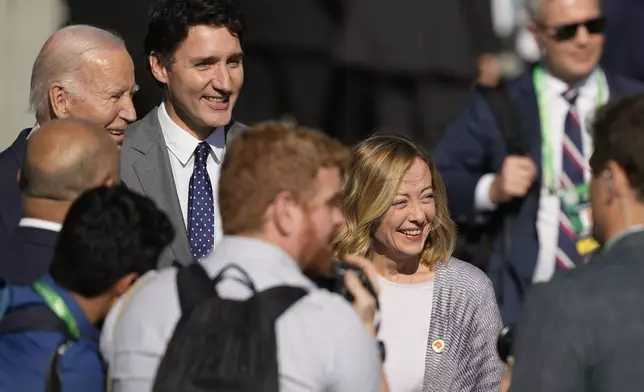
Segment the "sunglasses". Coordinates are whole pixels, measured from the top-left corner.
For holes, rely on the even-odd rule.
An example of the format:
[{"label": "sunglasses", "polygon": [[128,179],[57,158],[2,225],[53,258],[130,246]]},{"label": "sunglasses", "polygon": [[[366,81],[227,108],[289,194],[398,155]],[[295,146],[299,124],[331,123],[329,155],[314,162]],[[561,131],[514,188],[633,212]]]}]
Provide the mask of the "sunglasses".
[{"label": "sunglasses", "polygon": [[543,25],[544,28],[551,28],[555,31],[552,36],[555,40],[560,42],[567,41],[574,38],[581,26],[585,27],[589,34],[600,34],[604,33],[606,26],[606,16],[602,16],[597,18],[581,22],[552,27]]}]

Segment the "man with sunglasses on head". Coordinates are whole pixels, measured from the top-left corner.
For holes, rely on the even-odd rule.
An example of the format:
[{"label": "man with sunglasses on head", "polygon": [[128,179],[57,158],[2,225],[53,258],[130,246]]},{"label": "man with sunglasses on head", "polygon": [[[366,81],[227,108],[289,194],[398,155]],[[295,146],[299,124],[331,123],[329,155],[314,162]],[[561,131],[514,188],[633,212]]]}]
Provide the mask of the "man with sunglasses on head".
[{"label": "man with sunglasses on head", "polygon": [[[475,90],[459,117],[448,128],[436,151],[436,159],[447,188],[450,208],[455,219],[470,227],[480,225],[493,236],[491,252],[486,266],[489,277],[494,283],[503,319],[506,324],[516,323],[524,293],[532,283],[547,281],[560,272],[571,269],[585,261],[597,246],[589,231],[591,222],[589,209],[584,201],[588,198],[587,185],[590,179],[588,160],[591,152],[592,138],[587,126],[597,107],[616,97],[644,90],[638,83],[603,71],[598,65],[603,49],[606,20],[602,14],[598,0],[527,0],[530,29],[543,54],[541,60],[516,79],[504,83],[498,88],[507,98],[505,105],[496,105],[482,89]],[[497,115],[501,110],[514,117],[521,126],[510,127]]]}]

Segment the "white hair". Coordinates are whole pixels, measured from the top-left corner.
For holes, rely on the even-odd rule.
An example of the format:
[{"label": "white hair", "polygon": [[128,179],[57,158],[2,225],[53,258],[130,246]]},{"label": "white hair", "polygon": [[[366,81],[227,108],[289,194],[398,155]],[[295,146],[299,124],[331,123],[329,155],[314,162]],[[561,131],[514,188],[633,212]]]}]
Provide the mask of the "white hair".
[{"label": "white hair", "polygon": [[[541,9],[543,1],[553,1],[551,0],[524,0],[525,4],[525,8],[529,17],[533,21],[538,21],[540,18]],[[602,5],[602,0],[597,0],[600,10]]]},{"label": "white hair", "polygon": [[125,43],[120,37],[113,33],[102,29],[87,25],[72,25],[63,28],[54,33],[44,44],[34,63],[31,78],[29,105],[30,109],[38,118],[47,117],[50,109],[49,104],[49,88],[54,83],[59,83],[71,93],[78,95],[79,88],[84,82],[82,68],[87,59],[87,54],[99,50],[118,48],[125,48]]}]

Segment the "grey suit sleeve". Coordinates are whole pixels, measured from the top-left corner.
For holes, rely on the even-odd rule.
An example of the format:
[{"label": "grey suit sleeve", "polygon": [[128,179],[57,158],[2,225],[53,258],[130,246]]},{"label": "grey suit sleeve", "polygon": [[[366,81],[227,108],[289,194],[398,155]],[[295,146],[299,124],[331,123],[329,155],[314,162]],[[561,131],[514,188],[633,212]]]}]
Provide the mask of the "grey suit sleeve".
[{"label": "grey suit sleeve", "polygon": [[476,382],[472,391],[481,392],[496,392],[506,368],[505,364],[501,360],[498,355],[496,346],[497,338],[502,328],[502,323],[491,281],[486,278],[486,287],[481,297],[481,301],[478,309],[476,313],[476,331],[473,344],[474,355],[471,364],[475,366],[478,370],[476,376]]},{"label": "grey suit sleeve", "polygon": [[586,365],[583,338],[584,326],[576,313],[574,293],[567,287],[550,283],[536,286],[532,288],[527,298],[521,319],[517,329],[517,339],[515,343],[515,366],[512,376],[511,392],[531,392],[535,391],[562,392],[588,391],[585,377]]}]

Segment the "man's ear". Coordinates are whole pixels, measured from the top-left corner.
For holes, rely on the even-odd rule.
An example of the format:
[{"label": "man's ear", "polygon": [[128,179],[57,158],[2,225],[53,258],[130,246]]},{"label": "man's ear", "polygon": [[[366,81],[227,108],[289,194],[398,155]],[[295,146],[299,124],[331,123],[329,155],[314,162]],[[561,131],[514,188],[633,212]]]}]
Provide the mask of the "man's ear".
[{"label": "man's ear", "polygon": [[149,60],[150,69],[155,79],[160,83],[164,84],[168,84],[168,73],[166,68],[161,61],[158,53],[153,52],[149,56],[148,60]]},{"label": "man's ear", "polygon": [[51,111],[55,118],[66,118],[70,116],[70,97],[68,93],[63,86],[59,83],[55,83],[50,86],[48,93],[49,102]]},{"label": "man's ear", "polygon": [[271,208],[275,226],[283,235],[287,236],[293,233],[296,229],[297,216],[299,207],[294,198],[294,195],[289,191],[283,191],[278,193],[273,202],[272,208]]},{"label": "man's ear", "polygon": [[111,295],[115,298],[121,297],[132,285],[139,275],[136,273],[131,273],[124,276],[117,281],[112,287],[110,291]]},{"label": "man's ear", "polygon": [[613,160],[609,160],[606,165],[606,169],[607,173],[606,178],[608,190],[612,197],[621,197],[633,192],[631,191],[632,187],[625,172],[619,164]]}]

